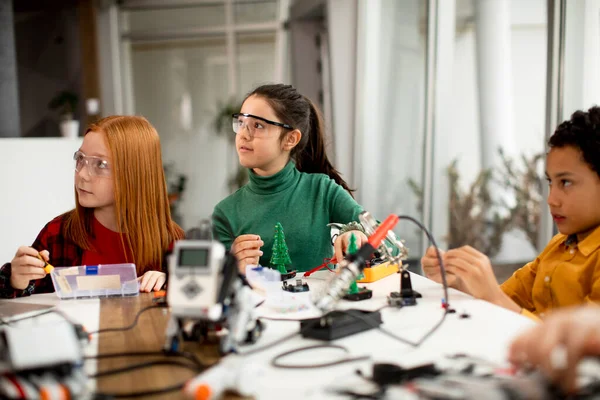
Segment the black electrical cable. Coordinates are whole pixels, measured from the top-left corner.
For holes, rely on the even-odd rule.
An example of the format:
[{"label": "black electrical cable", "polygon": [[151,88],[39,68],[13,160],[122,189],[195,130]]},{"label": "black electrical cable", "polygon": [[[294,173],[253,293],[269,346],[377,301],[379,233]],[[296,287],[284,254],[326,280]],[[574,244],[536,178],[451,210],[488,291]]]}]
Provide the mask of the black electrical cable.
[{"label": "black electrical cable", "polygon": [[[377,329],[382,333],[404,344],[417,348],[439,328],[444,321],[448,312],[446,311],[443,313],[441,319],[426,333],[417,341],[415,342],[403,338],[384,328],[380,325],[376,325],[371,321],[367,318],[359,314],[350,313],[345,310],[335,310],[337,311],[353,317],[360,320],[365,323]],[[390,306],[385,306],[384,309]]]},{"label": "black electrical cable", "polygon": [[410,216],[404,215],[398,215],[398,218],[408,220],[412,222],[418,226],[427,236],[434,248],[440,265],[441,274],[444,293],[444,297],[446,310],[450,309],[449,308],[448,286],[446,276],[446,272],[443,260],[440,253],[439,248],[435,240],[427,228],[420,222],[414,218]]},{"label": "black electrical cable", "polygon": [[319,364],[284,364],[278,361],[287,356],[301,352],[317,349],[338,349],[342,350],[347,354],[349,353],[348,349],[344,346],[333,344],[323,344],[319,345],[315,345],[302,347],[284,352],[274,357],[271,361],[271,365],[276,368],[293,369],[308,369],[329,367],[362,360],[369,359],[369,355],[342,358],[342,359],[327,362]]},{"label": "black electrical cable", "polygon": [[195,354],[188,352],[180,352],[168,351],[162,350],[164,351],[153,351],[137,352],[115,353],[110,353],[100,354],[92,356],[84,356],[84,360],[114,358],[137,357],[148,357],[152,356],[159,357],[179,357],[184,358],[192,362],[201,368],[205,368],[209,366],[198,359]]},{"label": "black electrical cable", "polygon": [[166,307],[162,305],[152,305],[143,308],[139,310],[135,317],[133,321],[130,325],[123,327],[117,327],[100,329],[96,331],[89,332],[90,335],[105,333],[110,332],[121,332],[129,330],[134,328],[137,324],[140,316],[145,312],[151,309],[160,309]]},{"label": "black electrical cable", "polygon": [[[301,329],[288,335],[282,337],[269,343],[257,348],[255,348],[249,351],[241,352],[236,352],[241,356],[252,355],[270,349],[274,346],[278,345],[287,341],[295,337],[301,335],[305,331],[311,329],[320,323],[318,319],[317,319],[311,323],[307,324]],[[274,320],[278,320],[278,319],[259,317],[258,319]],[[285,319],[285,321],[296,321],[296,322],[301,320]]]},{"label": "black electrical cable", "polygon": [[301,331],[298,331],[280,338],[267,344],[257,348],[248,351],[240,352],[236,352],[237,355],[244,356],[253,355],[263,351],[271,349],[272,347],[285,342],[301,334]]},{"label": "black electrical cable", "polygon": [[[148,351],[144,352],[112,353],[83,357],[86,359],[95,359],[114,358],[129,357],[152,356],[183,357],[192,361],[195,365],[180,362],[176,363],[171,360],[165,360],[146,363],[142,363],[108,371],[103,371],[92,377],[100,377],[122,373],[157,365],[175,365],[192,370],[198,373],[205,370],[209,367],[201,363],[193,353],[181,352],[155,351]],[[109,393],[105,393],[99,392],[94,395],[95,399],[137,398],[155,396],[181,390],[187,381],[164,388],[137,392]]]},{"label": "black electrical cable", "polygon": [[155,366],[164,365],[169,365],[189,369],[197,373],[201,372],[203,368],[186,362],[174,360],[156,360],[140,363],[134,364],[119,368],[112,369],[98,372],[94,374],[88,375],[88,378],[100,378],[102,377],[116,375],[136,370],[143,369]]}]

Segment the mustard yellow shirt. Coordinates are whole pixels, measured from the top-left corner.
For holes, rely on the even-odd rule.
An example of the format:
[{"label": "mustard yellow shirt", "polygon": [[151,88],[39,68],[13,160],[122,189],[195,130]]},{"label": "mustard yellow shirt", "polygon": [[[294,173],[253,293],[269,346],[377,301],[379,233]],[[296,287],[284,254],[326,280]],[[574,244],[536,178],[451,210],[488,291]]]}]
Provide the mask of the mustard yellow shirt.
[{"label": "mustard yellow shirt", "polygon": [[556,308],[593,303],[600,303],[600,227],[598,227],[583,240],[577,244],[575,236],[568,236],[561,234],[556,235],[537,258],[515,272],[501,287],[504,292],[523,309],[524,315],[528,312],[543,318],[549,311]]}]

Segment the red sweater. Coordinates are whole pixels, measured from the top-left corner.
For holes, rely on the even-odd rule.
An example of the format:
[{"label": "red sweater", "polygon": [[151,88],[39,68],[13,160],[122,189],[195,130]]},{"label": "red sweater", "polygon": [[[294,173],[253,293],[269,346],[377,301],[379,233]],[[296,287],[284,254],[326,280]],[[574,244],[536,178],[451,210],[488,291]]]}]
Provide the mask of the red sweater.
[{"label": "red sweater", "polygon": [[91,246],[94,250],[84,250],[81,263],[83,265],[114,264],[124,263],[128,262],[133,263],[133,256],[131,250],[127,245],[127,240],[125,243],[127,253],[123,250],[123,245],[121,240],[122,234],[105,228],[94,216],[92,224],[92,229],[93,235],[90,240]]}]

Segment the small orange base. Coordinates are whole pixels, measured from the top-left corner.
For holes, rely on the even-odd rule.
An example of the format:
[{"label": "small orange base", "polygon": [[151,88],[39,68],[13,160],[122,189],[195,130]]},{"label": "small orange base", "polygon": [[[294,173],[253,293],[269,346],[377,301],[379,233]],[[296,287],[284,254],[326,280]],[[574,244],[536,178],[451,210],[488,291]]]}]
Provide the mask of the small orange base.
[{"label": "small orange base", "polygon": [[384,263],[379,264],[372,267],[368,267],[363,270],[364,278],[356,281],[358,283],[369,283],[377,281],[394,273],[398,273],[399,269],[397,264],[390,265],[389,261]]}]

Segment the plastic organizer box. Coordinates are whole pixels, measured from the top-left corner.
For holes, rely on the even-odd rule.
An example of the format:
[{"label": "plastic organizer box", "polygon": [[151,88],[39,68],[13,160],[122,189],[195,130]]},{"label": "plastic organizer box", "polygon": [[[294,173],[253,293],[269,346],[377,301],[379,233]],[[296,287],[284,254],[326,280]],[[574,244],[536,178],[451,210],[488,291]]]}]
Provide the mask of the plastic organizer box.
[{"label": "plastic organizer box", "polygon": [[136,268],[134,264],[106,264],[102,265],[65,267],[56,267],[51,272],[51,277],[57,296],[62,299],[92,298],[99,297],[111,297],[134,296],[139,295],[139,284],[137,280]]}]

